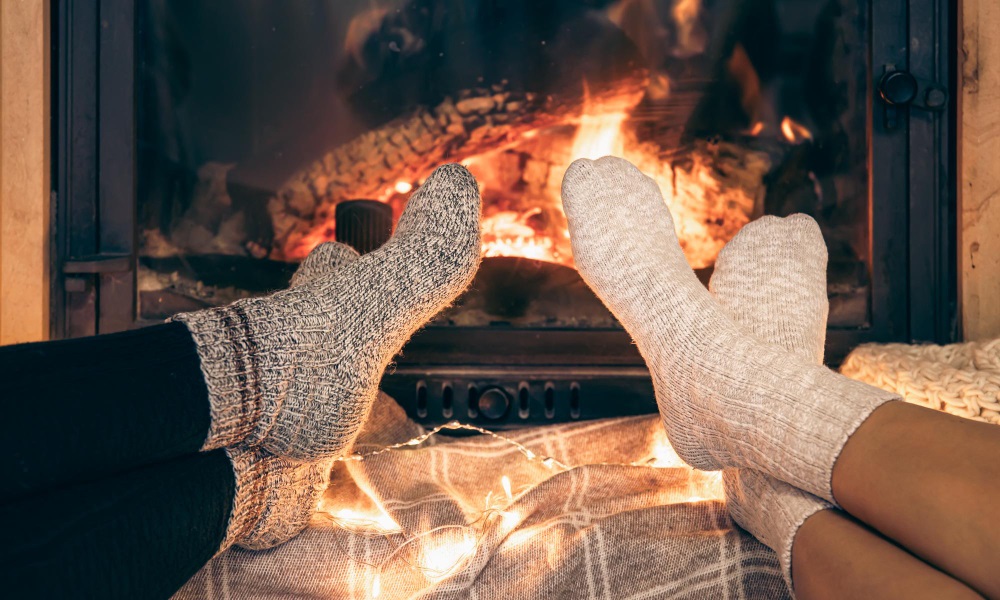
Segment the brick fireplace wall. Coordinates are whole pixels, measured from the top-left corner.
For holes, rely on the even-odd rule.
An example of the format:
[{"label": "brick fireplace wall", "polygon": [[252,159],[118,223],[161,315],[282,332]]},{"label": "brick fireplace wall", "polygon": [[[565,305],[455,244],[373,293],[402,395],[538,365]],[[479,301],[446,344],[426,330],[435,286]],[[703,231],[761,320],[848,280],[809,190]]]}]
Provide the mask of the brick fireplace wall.
[{"label": "brick fireplace wall", "polygon": [[45,339],[48,335],[49,313],[48,247],[50,231],[48,217],[50,196],[49,141],[49,0],[3,0],[0,4],[0,139],[0,276],[0,345]]}]

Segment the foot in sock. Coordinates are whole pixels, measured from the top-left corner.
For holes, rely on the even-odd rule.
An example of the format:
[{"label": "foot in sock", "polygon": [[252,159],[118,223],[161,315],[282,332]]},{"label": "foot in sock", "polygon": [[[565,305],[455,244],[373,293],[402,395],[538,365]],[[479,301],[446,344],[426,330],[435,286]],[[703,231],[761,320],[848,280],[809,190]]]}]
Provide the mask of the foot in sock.
[{"label": "foot in sock", "polygon": [[[823,237],[816,222],[806,215],[794,215],[785,219],[765,216],[747,225],[729,242],[718,256],[709,287],[716,300],[733,319],[760,340],[771,343],[816,364],[822,364],[828,311],[826,280],[827,254]],[[727,469],[722,474],[729,512],[736,522],[777,553],[787,584],[792,589],[792,552],[795,536],[804,522],[817,511],[833,508],[831,504],[761,472],[750,469]]]},{"label": "foot in sock", "polygon": [[734,322],[704,288],[689,267],[677,240],[671,215],[655,182],[623,159],[608,157],[594,161],[577,159],[566,172],[562,192],[575,261],[581,275],[633,337],[652,374],[659,408],[672,445],[686,462],[702,470],[751,467],[833,502],[831,479],[834,464],[845,442],[877,406],[898,396],[843,377],[819,365],[758,340]]},{"label": "foot in sock", "polygon": [[229,306],[175,316],[193,333],[208,389],[212,422],[203,450],[233,445],[241,441],[262,446],[273,454],[304,461],[333,456],[349,446],[368,412],[384,369],[410,336],[466,289],[478,267],[480,254],[480,198],[477,184],[469,172],[459,165],[446,165],[435,171],[409,201],[392,238],[385,245],[333,273],[323,273],[305,283],[267,297],[237,301]]},{"label": "foot in sock", "polygon": [[[220,552],[235,544],[248,549],[257,550],[273,547],[291,539],[306,527],[321,495],[328,483],[333,457],[306,462],[299,462],[275,456],[263,448],[253,447],[241,443],[225,450],[233,465],[236,487],[225,539],[219,549]],[[358,253],[348,246],[336,243],[324,243],[314,249],[299,266],[291,280],[290,288],[298,287],[326,274],[332,273],[358,259]]]}]

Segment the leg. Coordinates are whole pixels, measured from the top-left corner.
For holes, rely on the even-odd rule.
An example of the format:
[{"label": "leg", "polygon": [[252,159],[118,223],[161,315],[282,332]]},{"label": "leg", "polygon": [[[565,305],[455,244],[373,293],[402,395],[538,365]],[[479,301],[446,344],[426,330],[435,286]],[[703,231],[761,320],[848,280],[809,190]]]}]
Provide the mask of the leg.
[{"label": "leg", "polygon": [[807,600],[827,599],[876,598],[907,600],[920,598],[950,600],[982,598],[978,594],[960,582],[933,568],[854,521],[838,510],[824,510],[814,514],[801,526],[795,539],[793,558],[797,597]]},{"label": "leg", "polygon": [[[563,182],[563,203],[569,224],[574,255],[580,273],[634,338],[651,371],[663,422],[678,454],[695,468],[755,470],[833,503],[833,469],[845,445],[876,410],[899,397],[846,378],[820,366],[806,354],[789,353],[770,340],[753,339],[752,331],[738,325],[698,282],[688,266],[675,235],[672,219],[656,184],[622,159],[605,159],[573,162]],[[886,511],[901,511],[910,498],[897,489],[883,497],[866,485],[838,485],[838,489],[849,487]],[[969,467],[959,470],[961,491],[988,494],[992,469]],[[767,316],[777,324],[815,318],[810,306],[792,302],[776,306]],[[941,494],[940,486],[926,487],[915,479],[921,471],[913,467],[897,478],[907,478],[906,492]],[[878,454],[892,435],[871,437],[882,443],[860,444],[859,459],[884,463]],[[908,453],[898,453],[901,464],[927,452],[911,428],[898,435],[909,436]],[[987,585],[981,561],[951,574],[965,576],[967,584]],[[942,433],[936,450],[951,450],[958,442],[949,438],[962,432]],[[910,519],[903,531],[915,536],[926,528],[918,519]],[[986,511],[963,516],[969,524],[990,519]],[[917,502],[944,508],[947,496]],[[794,277],[782,282],[794,291],[803,283]],[[978,446],[976,456],[990,456],[986,444]],[[852,472],[851,460],[846,458],[840,469]],[[978,503],[967,499],[963,506],[972,508]],[[883,412],[914,409],[900,406]],[[886,475],[872,466],[874,476]],[[844,506],[858,506],[849,499]],[[938,469],[942,477],[950,470]],[[961,537],[964,526],[954,532]],[[996,557],[995,550],[983,556]]]},{"label": "leg", "polygon": [[440,167],[411,198],[389,243],[362,257],[338,244],[322,244],[309,256],[320,267],[294,279],[291,288],[266,297],[244,299],[224,307],[175,316],[177,323],[140,331],[81,340],[14,347],[0,351],[0,380],[14,401],[0,425],[0,498],[13,498],[195,452],[243,444],[266,447],[273,454],[311,462],[332,458],[349,446],[366,417],[386,366],[412,333],[465,290],[478,267],[480,251],[480,197],[475,179],[459,164]]},{"label": "leg", "polygon": [[232,465],[223,450],[194,454],[97,482],[87,483],[24,499],[2,506],[4,543],[0,549],[0,578],[12,598],[61,598],[80,597],[103,598],[164,598],[170,596],[217,552],[225,536],[236,489]]},{"label": "leg", "polygon": [[183,324],[166,324],[135,331],[74,340],[19,345],[0,348],[0,379],[4,386],[4,418],[0,419],[0,499],[9,500],[62,485],[93,479],[199,451],[210,423],[208,395],[193,340]]},{"label": "leg", "polygon": [[836,498],[844,509],[932,564],[962,580],[989,597],[1000,597],[1000,572],[997,559],[1000,555],[1000,522],[994,517],[1000,492],[1000,428],[905,403],[891,403],[876,410],[848,441],[834,468],[833,485]]}]

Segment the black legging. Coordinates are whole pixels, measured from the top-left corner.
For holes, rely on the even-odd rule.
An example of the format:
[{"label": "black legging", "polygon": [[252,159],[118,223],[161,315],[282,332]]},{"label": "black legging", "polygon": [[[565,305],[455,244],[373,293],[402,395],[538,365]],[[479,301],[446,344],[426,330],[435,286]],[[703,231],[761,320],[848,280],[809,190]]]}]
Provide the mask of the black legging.
[{"label": "black legging", "polygon": [[194,344],[184,325],[167,324],[134,331],[73,340],[0,347],[0,507],[3,523],[0,527],[0,583],[5,597],[100,598],[169,597],[212,557],[224,538],[236,486],[231,465],[223,450],[198,453],[209,427],[209,403]]}]

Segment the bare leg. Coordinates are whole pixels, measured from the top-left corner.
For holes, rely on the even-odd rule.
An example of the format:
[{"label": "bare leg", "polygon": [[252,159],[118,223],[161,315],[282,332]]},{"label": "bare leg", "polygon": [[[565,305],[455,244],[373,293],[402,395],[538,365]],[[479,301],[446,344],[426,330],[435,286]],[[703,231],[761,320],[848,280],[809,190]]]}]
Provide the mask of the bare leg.
[{"label": "bare leg", "polygon": [[988,597],[1000,599],[1000,521],[996,517],[997,501],[1000,496],[1000,428],[901,402],[894,402],[878,408],[847,442],[833,470],[834,497],[847,512],[881,532],[924,560],[963,581]]},{"label": "bare leg", "polygon": [[978,594],[964,584],[935,569],[859,524],[838,510],[822,510],[806,520],[795,537],[793,560],[796,596],[804,600],[868,598],[952,600],[982,598]]}]

